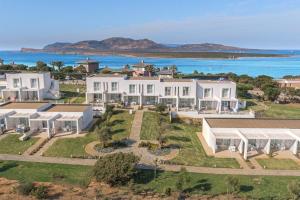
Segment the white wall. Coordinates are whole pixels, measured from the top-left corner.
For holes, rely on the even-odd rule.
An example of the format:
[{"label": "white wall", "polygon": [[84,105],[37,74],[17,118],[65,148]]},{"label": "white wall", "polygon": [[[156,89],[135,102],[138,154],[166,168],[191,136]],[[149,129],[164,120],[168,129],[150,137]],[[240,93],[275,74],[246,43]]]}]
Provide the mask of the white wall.
[{"label": "white wall", "polygon": [[205,119],[204,117],[202,125],[202,133],[205,140],[209,147],[212,148],[213,152],[214,154],[216,150],[216,139],[211,130],[211,128]]}]

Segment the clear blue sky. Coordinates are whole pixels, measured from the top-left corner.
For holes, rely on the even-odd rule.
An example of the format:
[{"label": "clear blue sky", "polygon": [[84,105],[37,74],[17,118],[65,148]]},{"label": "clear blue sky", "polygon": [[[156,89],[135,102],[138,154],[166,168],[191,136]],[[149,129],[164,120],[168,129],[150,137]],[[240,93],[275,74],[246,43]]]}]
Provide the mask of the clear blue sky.
[{"label": "clear blue sky", "polygon": [[0,0],[0,49],[18,49],[22,47],[29,47],[40,48],[47,44],[55,42],[73,42],[83,40],[99,40],[114,36],[131,37],[137,39],[148,38],[161,43],[200,43],[209,42],[253,48],[300,49],[300,0],[172,0]]}]

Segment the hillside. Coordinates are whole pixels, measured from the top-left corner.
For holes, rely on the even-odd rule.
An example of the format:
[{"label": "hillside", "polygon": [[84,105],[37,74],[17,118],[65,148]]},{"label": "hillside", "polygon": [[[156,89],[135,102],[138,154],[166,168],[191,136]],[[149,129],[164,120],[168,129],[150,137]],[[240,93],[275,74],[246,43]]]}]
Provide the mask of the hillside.
[{"label": "hillside", "polygon": [[261,57],[278,56],[280,55],[266,54],[236,53],[237,52],[246,51],[250,49],[248,49],[231,46],[225,46],[227,45],[209,43],[197,44],[190,44],[176,45],[172,46],[168,45],[160,44],[148,39],[144,39],[136,40],[129,38],[116,37],[112,37],[101,41],[95,40],[89,40],[72,43],[57,42],[52,44],[47,45],[42,49],[22,48],[21,51],[26,52],[46,52],[57,53],[80,54],[109,54],[128,55],[137,56],[142,55],[146,57],[172,57],[211,58],[220,58],[255,57]]}]

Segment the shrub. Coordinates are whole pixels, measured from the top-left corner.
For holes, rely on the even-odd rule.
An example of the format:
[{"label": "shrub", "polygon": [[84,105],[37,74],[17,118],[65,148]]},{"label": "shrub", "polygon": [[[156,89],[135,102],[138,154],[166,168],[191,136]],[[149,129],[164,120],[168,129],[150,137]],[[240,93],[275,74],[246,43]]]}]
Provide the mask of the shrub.
[{"label": "shrub", "polygon": [[32,193],[33,195],[34,196],[38,199],[46,199],[48,196],[48,188],[45,186],[41,186],[43,185],[36,187],[33,191]]},{"label": "shrub", "polygon": [[298,199],[300,196],[300,183],[296,181],[293,181],[289,183],[287,187],[287,188],[293,199]]},{"label": "shrub", "polygon": [[138,147],[144,147],[148,149],[149,150],[154,150],[158,149],[158,144],[155,144],[148,141],[149,142],[145,142],[143,141],[139,143]]},{"label": "shrub", "polygon": [[225,182],[227,186],[227,192],[229,193],[238,192],[240,187],[239,179],[237,177],[233,176],[229,176],[225,178]]},{"label": "shrub", "polygon": [[160,113],[163,113],[167,108],[168,107],[164,104],[161,103],[156,105],[156,109],[155,110]]},{"label": "shrub", "polygon": [[28,195],[34,190],[34,186],[32,182],[21,182],[19,186],[17,188],[18,192],[23,195]]},{"label": "shrub", "polygon": [[117,185],[121,185],[125,184],[132,179],[133,175],[136,173],[135,166],[138,163],[139,159],[138,157],[131,153],[130,154],[122,153],[117,153],[108,155],[99,158],[94,167],[93,173],[95,177],[98,182],[102,181],[112,186]]},{"label": "shrub", "polygon": [[165,194],[166,196],[170,196],[172,191],[170,187],[169,187],[165,189]]}]

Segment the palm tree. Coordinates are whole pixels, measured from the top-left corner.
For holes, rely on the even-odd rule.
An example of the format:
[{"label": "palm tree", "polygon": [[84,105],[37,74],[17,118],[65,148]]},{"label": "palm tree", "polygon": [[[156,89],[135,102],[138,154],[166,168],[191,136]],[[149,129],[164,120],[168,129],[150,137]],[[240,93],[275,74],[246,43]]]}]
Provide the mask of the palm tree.
[{"label": "palm tree", "polygon": [[59,72],[64,65],[65,64],[61,61],[54,61],[50,63],[52,65],[53,71],[56,71],[56,69],[55,69],[56,67]]},{"label": "palm tree", "polygon": [[154,72],[155,74],[155,70],[156,71],[154,66],[152,65],[148,65],[145,67],[145,71],[149,73],[150,77]]}]

